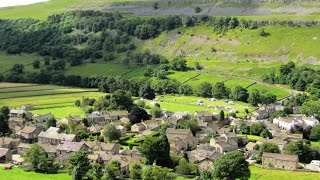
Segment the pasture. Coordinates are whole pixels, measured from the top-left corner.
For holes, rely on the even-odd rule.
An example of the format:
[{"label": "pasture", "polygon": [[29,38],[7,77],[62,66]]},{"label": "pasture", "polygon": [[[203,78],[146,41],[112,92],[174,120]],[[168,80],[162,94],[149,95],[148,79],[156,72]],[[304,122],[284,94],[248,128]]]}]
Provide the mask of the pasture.
[{"label": "pasture", "polygon": [[123,76],[128,78],[129,79],[135,77],[142,77],[143,73],[144,67],[128,67],[127,65],[121,64],[116,64],[96,63],[88,63],[78,66],[71,67],[64,73],[67,75],[79,75],[85,77],[87,77],[93,75],[102,75],[109,76],[107,75],[118,76]]},{"label": "pasture", "polygon": [[69,180],[72,178],[67,173],[53,174],[44,174],[33,172],[27,172],[20,168],[14,168],[11,170],[4,170],[4,168],[2,167],[0,167],[0,175],[1,179],[8,180]]},{"label": "pasture", "polygon": [[255,166],[250,166],[251,175],[250,179],[253,180],[261,179],[266,180],[274,180],[278,179],[285,180],[318,180],[319,178],[319,173],[309,172],[288,171],[282,170],[269,169],[265,169]]},{"label": "pasture", "polygon": [[74,115],[84,115],[84,110],[75,106],[74,103],[77,99],[81,99],[84,97],[93,98],[97,99],[105,95],[97,91],[96,89],[84,89],[68,87],[64,87],[52,85],[23,84],[4,83],[0,83],[0,106],[18,107],[24,104],[30,104],[34,105],[34,109],[32,112],[36,114],[41,114],[50,113],[54,114],[56,118],[62,118],[68,116],[69,114]]},{"label": "pasture", "polygon": [[[193,96],[187,96],[175,95],[177,96],[169,95],[164,95],[156,97],[163,102],[156,102],[160,104],[161,109],[164,109],[168,111],[175,112],[177,111],[182,112],[189,112],[193,114],[193,113],[197,111],[201,111],[220,112],[220,110],[215,110],[215,107],[218,106],[230,107],[230,108],[238,111],[237,115],[238,117],[242,117],[246,115],[245,113],[245,109],[249,109],[249,112],[253,110],[255,108],[250,105],[242,102],[236,102],[232,105],[230,105],[222,100],[210,101],[209,100],[205,98],[201,98]],[[203,100],[204,106],[201,106],[197,105],[197,101],[200,99]],[[225,110],[225,113],[228,114],[228,110]],[[147,102],[152,106],[150,101]]]}]

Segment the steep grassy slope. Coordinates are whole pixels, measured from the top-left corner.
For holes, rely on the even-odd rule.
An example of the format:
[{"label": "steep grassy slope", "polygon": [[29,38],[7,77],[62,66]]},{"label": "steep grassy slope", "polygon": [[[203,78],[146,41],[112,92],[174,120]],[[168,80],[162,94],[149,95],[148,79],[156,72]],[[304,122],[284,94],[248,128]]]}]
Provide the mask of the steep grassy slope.
[{"label": "steep grassy slope", "polygon": [[[317,60],[320,59],[320,53],[313,48],[320,45],[320,39],[319,35],[320,31],[319,27],[298,27],[276,26],[267,26],[263,28],[270,35],[266,36],[260,36],[261,28],[255,30],[243,29],[230,30],[223,34],[216,34],[212,27],[204,26],[205,25],[189,28],[182,28],[162,34],[158,37],[154,39],[146,41],[138,41],[140,49],[145,49],[147,48],[153,51],[164,55],[167,57],[172,57],[183,54],[194,60],[216,60],[259,62],[264,62],[264,66],[268,64],[268,62],[275,62],[291,60],[295,60],[301,62],[318,64]],[[247,64],[250,66],[253,64]]]},{"label": "steep grassy slope", "polygon": [[39,3],[25,6],[20,6],[4,8],[0,8],[0,17],[5,19],[10,18],[10,19],[25,18],[42,19],[46,19],[49,15],[69,10],[76,9],[90,8],[95,9],[100,9],[99,6],[104,5],[108,5],[115,2],[127,2],[136,1],[134,0],[51,0],[48,2]]}]

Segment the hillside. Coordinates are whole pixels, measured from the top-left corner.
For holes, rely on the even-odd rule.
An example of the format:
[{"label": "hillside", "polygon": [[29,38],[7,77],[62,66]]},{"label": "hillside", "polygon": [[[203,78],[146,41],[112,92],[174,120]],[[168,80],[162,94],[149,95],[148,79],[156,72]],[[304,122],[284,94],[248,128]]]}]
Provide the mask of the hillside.
[{"label": "hillside", "polygon": [[[318,13],[320,9],[320,3],[318,0],[314,1],[306,1],[292,0],[288,1],[278,0],[274,1],[268,0],[204,0],[206,1],[198,0],[120,0],[51,0],[47,2],[33,4],[25,6],[9,7],[0,9],[0,17],[13,19],[20,18],[24,18],[45,19],[50,15],[76,9],[86,10],[90,9],[111,12],[117,11],[121,13],[149,16],[168,15],[198,15],[221,16],[251,16],[251,18],[257,18],[253,16],[268,16],[268,18],[277,18],[278,14],[290,16],[290,18],[311,18],[318,17]],[[194,10],[195,7],[201,7],[201,12],[196,13]],[[156,1],[157,7],[155,10],[154,5]]]}]

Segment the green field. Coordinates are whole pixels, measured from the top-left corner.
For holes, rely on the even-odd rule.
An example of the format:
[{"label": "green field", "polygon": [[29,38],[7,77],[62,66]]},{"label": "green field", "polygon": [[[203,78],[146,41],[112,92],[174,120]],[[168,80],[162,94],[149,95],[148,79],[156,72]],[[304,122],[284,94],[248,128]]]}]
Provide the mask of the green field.
[{"label": "green field", "polygon": [[286,180],[318,180],[319,178],[319,173],[307,172],[288,171],[278,170],[268,169],[264,169],[254,166],[250,166],[251,175],[250,179],[255,180],[259,179],[268,180],[279,180],[277,179]]},{"label": "green field", "polygon": [[[25,69],[27,70],[31,70],[33,69],[31,63],[39,57],[35,55],[26,54],[16,55],[8,55],[4,52],[0,51],[0,73],[3,73],[9,70],[15,64],[21,64],[25,65]],[[1,13],[1,9],[0,11]]]},{"label": "green field", "polygon": [[104,96],[104,93],[97,92],[97,89],[85,89],[47,85],[25,84],[0,83],[0,106],[18,107],[24,104],[30,104],[34,105],[34,110],[32,112],[36,114],[41,114],[50,113],[54,114],[56,118],[61,118],[65,117],[69,115],[84,115],[84,110],[75,106],[74,103],[77,99],[81,99],[83,97],[97,98]]},{"label": "green field", "polygon": [[2,167],[0,167],[0,175],[1,179],[6,180],[70,180],[71,178],[72,177],[65,173],[59,174],[43,174],[32,172],[27,172],[22,169],[18,168],[14,168],[11,170],[4,170],[4,168]]},{"label": "green field", "polygon": [[[223,100],[211,101],[205,98],[201,98],[193,96],[182,96],[178,95],[174,96],[170,95],[164,95],[162,96],[158,96],[159,99],[163,101],[164,102],[157,102],[160,104],[161,108],[166,110],[168,111],[175,112],[179,111],[180,112],[188,112],[193,113],[197,111],[205,111],[216,112],[220,112],[220,110],[215,110],[214,107],[219,106],[230,107],[238,111],[237,115],[238,117],[242,117],[246,115],[244,109],[248,108],[247,109],[251,112],[254,108],[250,105],[242,102],[235,102],[234,105],[229,105],[225,102]],[[205,106],[201,106],[197,105],[197,100],[202,99]]]},{"label": "green field", "polygon": [[14,7],[2,8],[0,10],[0,17],[8,19],[27,18],[41,19],[41,20],[45,19],[50,15],[61,12],[74,9],[77,8],[77,9],[95,7],[95,9],[99,9],[99,5],[107,5],[111,3],[118,2],[126,2],[135,1],[133,0],[51,0],[47,2],[40,3],[24,6],[18,6]]},{"label": "green field", "polygon": [[239,134],[236,136],[242,137],[247,136],[248,140],[255,141],[257,141],[261,139],[262,137],[254,135],[249,135]]},{"label": "green field", "polygon": [[320,148],[320,141],[311,141],[311,146],[315,148]]}]

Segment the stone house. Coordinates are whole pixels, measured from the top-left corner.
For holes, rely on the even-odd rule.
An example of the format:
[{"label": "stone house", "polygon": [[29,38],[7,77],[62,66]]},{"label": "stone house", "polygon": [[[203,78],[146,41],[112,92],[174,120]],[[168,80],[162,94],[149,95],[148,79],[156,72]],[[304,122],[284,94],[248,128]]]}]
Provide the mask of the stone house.
[{"label": "stone house", "polygon": [[53,157],[55,158],[57,155],[57,145],[45,144],[40,144],[39,142],[39,144],[45,151],[48,155],[48,156]]},{"label": "stone house", "polygon": [[300,116],[296,116],[294,117],[283,117],[275,118],[273,119],[273,123],[278,125],[281,128],[287,130],[289,130],[295,126],[310,126],[312,127],[319,124],[319,121],[316,119],[312,117]]},{"label": "stone house", "polygon": [[75,134],[70,134],[60,133],[60,129],[55,127],[50,127],[48,130],[44,131],[41,132],[38,136],[38,142],[45,144],[57,145],[61,143],[63,141],[76,142],[77,140],[77,138]]},{"label": "stone house", "polygon": [[21,141],[21,142],[28,143],[32,143],[37,142],[38,138],[38,136],[42,130],[42,128],[41,127],[31,126],[26,126],[17,133],[16,132],[17,137],[19,137]]},{"label": "stone house", "polygon": [[83,142],[72,142],[64,141],[56,147],[57,151],[58,161],[60,161],[65,162],[70,154],[74,152],[81,151],[90,151],[90,148]]},{"label": "stone house", "polygon": [[249,142],[250,143],[246,144],[245,148],[247,151],[251,151],[255,150],[255,147],[257,147],[257,143]]},{"label": "stone house", "polygon": [[17,117],[22,118],[26,118],[24,119],[31,120],[32,118],[32,113],[29,112],[25,110],[21,109],[10,109],[9,116],[11,118]]},{"label": "stone house", "polygon": [[290,117],[278,117],[280,118],[275,118],[273,119],[273,123],[278,125],[281,129],[284,129],[288,131],[293,128],[293,127],[297,125],[299,126],[303,125],[303,122],[300,120],[296,118]]},{"label": "stone house", "polygon": [[187,152],[188,157],[190,162],[196,163],[200,171],[205,171],[212,170],[213,168],[214,161],[218,159],[218,158],[223,155],[211,149],[204,149],[198,148],[194,150]]},{"label": "stone house", "polygon": [[109,154],[119,154],[120,146],[119,144],[113,143],[96,142],[84,141],[84,143],[88,146],[91,151],[102,151]]},{"label": "stone house", "polygon": [[61,123],[68,124],[70,120],[71,121],[72,121],[76,123],[80,123],[81,122],[83,118],[81,116],[77,115],[74,116],[70,115],[60,120]]},{"label": "stone house", "polygon": [[19,139],[15,139],[8,137],[1,137],[0,140],[0,148],[6,148],[12,150],[10,151],[14,151],[16,150],[18,145],[19,145],[20,141]]},{"label": "stone house", "polygon": [[110,119],[110,121],[120,120],[122,118],[128,118],[129,113],[126,111],[102,111],[99,113],[105,117],[105,119]]},{"label": "stone house", "polygon": [[271,113],[265,110],[258,110],[253,112],[252,111],[252,115],[251,119],[254,120],[260,120],[267,119],[269,116],[270,114]]},{"label": "stone house", "polygon": [[34,115],[33,115],[32,119],[36,122],[41,123],[42,122],[46,122],[50,119],[53,119],[54,117],[54,115],[50,113],[42,115],[36,115],[38,114]]},{"label": "stone house", "polygon": [[22,128],[26,126],[26,120],[24,118],[16,117],[11,117],[10,119],[9,117],[8,123],[9,127],[12,131],[17,132],[21,130]]},{"label": "stone house", "polygon": [[131,131],[134,132],[141,132],[145,130],[146,130],[146,126],[142,123],[137,123],[131,126]]},{"label": "stone house", "polygon": [[4,148],[0,148],[0,163],[6,163],[12,161],[12,154],[10,149]]},{"label": "stone house", "polygon": [[106,120],[105,116],[101,114],[98,112],[94,112],[90,114],[86,114],[85,116],[85,120],[86,119],[94,125],[104,126],[107,122],[110,122]]},{"label": "stone house", "polygon": [[17,152],[18,154],[23,156],[26,155],[27,150],[31,148],[31,144],[24,143],[20,143],[17,147]]},{"label": "stone house", "polygon": [[181,129],[167,128],[166,133],[166,135],[169,141],[173,140],[177,138],[184,139],[192,138],[193,136],[193,135],[190,129]]},{"label": "stone house", "polygon": [[203,124],[206,125],[202,127],[206,127],[207,124],[211,124],[213,121],[218,119],[219,117],[219,113],[218,115],[216,114],[212,114],[214,113],[203,111],[199,111],[201,112],[195,112],[194,115],[195,119],[197,120],[199,124]]},{"label": "stone house", "polygon": [[218,152],[222,154],[229,151],[236,150],[238,147],[238,138],[236,134],[232,132],[227,132],[220,135],[220,137],[212,138],[211,138],[210,142],[210,146],[214,147],[216,152]]},{"label": "stone house", "polygon": [[21,110],[25,110],[28,111],[33,109],[33,105],[31,104],[24,104],[26,105],[22,105],[20,108]]},{"label": "stone house", "polygon": [[279,169],[294,170],[298,168],[298,156],[296,155],[279,154],[275,153],[263,153],[262,158],[262,163],[263,167],[267,168],[268,167],[278,168]]}]

